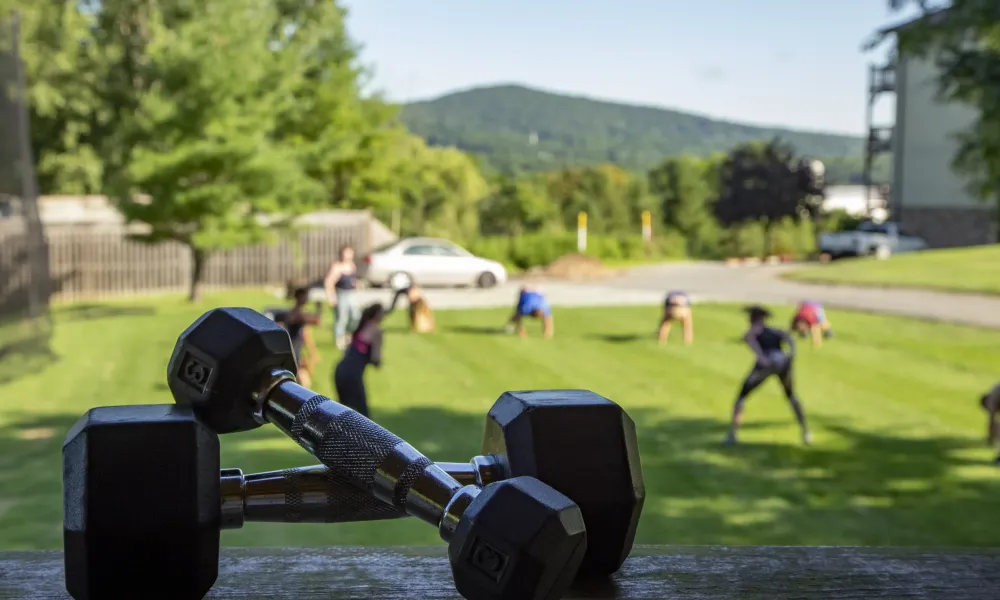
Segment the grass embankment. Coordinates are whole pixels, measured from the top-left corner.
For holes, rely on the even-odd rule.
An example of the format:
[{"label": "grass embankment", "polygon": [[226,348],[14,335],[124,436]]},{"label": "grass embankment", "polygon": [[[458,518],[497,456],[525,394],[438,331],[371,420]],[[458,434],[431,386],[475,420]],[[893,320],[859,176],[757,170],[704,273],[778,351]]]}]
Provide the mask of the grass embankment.
[{"label": "grass embankment", "polygon": [[867,258],[848,259],[788,272],[786,278],[803,282],[844,285],[935,289],[940,291],[1000,295],[1000,244],[969,248],[927,251],[894,256],[886,260]]}]

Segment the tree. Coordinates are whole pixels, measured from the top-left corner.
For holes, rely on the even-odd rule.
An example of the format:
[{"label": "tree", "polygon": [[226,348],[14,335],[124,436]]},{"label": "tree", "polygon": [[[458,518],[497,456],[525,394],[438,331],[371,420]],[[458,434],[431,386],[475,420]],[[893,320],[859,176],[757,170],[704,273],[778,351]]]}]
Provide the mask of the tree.
[{"label": "tree", "polygon": [[712,204],[718,187],[713,180],[716,174],[711,160],[692,157],[669,158],[650,171],[648,175],[650,189],[660,202],[659,211],[662,216],[661,221],[666,227],[676,230],[685,237],[689,254],[693,256],[702,254],[713,241],[715,225],[712,212]]},{"label": "tree", "polygon": [[769,235],[772,227],[785,217],[795,218],[819,212],[822,191],[816,184],[810,171],[811,162],[796,156],[794,147],[776,138],[766,144],[754,143],[741,145],[731,151],[721,166],[720,173],[720,195],[714,206],[714,213],[719,222],[726,226],[744,224],[750,221],[762,221],[765,231]]},{"label": "tree", "polygon": [[275,50],[269,40],[277,15],[269,0],[218,0],[208,3],[184,4],[188,11],[184,18],[178,18],[178,5],[123,1],[103,2],[99,21],[106,52],[120,61],[105,93],[120,105],[133,108],[120,117],[107,154],[109,194],[128,221],[144,223],[148,229],[135,238],[150,243],[172,240],[189,246],[193,266],[188,298],[197,301],[207,259],[216,250],[268,239],[272,231],[287,227],[292,217],[323,201],[323,185],[305,174],[293,147],[277,143],[278,116],[289,111],[296,98],[290,93],[299,76],[292,56]]},{"label": "tree", "polygon": [[[926,0],[889,0],[889,7],[895,11],[917,6],[923,17],[896,33],[900,52],[924,58],[932,58],[940,74],[938,80],[939,93],[944,100],[963,103],[974,108],[978,114],[976,121],[966,130],[957,134],[959,147],[952,161],[953,170],[967,178],[967,188],[971,194],[987,202],[993,201],[1000,213],[1000,5],[994,0],[953,0],[947,8],[931,7]],[[872,49],[893,33],[885,30],[877,33],[866,47]]]},{"label": "tree", "polygon": [[28,86],[27,95],[29,102],[31,139],[39,188],[43,193],[86,194],[100,192],[103,169],[99,148],[112,112],[101,97],[101,73],[92,67],[97,64],[99,49],[93,42],[91,28],[93,21],[91,14],[80,11],[77,3],[64,1],[36,2],[25,0],[0,0],[0,18],[5,20],[12,9],[19,13],[22,44],[20,50]]},{"label": "tree", "polygon": [[544,183],[537,176],[525,175],[518,177],[503,175],[498,180],[491,195],[481,205],[480,212],[481,232],[486,235],[518,235],[538,232],[552,225],[558,214],[557,208],[547,195]]}]

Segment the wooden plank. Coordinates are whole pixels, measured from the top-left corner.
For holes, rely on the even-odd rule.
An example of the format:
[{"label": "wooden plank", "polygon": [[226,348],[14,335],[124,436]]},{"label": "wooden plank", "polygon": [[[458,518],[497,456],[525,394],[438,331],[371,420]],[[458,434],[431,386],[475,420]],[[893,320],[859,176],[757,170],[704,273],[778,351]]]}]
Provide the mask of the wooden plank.
[{"label": "wooden plank", "polygon": [[[655,547],[637,547],[621,571],[611,580],[580,585],[569,598],[600,598],[634,600],[994,600],[1000,597],[1000,548],[943,550],[897,548],[801,547]],[[229,548],[223,549],[218,580],[208,599],[280,599],[369,600],[456,599],[444,547],[392,548]],[[54,551],[0,553],[0,599],[65,599],[61,553]]]}]

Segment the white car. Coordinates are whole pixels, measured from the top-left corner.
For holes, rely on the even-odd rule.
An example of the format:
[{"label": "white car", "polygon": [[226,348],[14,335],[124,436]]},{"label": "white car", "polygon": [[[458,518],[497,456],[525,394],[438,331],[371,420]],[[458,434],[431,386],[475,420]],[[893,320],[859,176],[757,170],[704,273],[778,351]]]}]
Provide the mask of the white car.
[{"label": "white car", "polygon": [[374,287],[387,286],[394,290],[402,289],[414,284],[425,286],[476,286],[486,289],[507,281],[506,268],[499,262],[475,256],[463,248],[449,241],[435,238],[406,238],[375,249],[363,259],[363,278]]}]

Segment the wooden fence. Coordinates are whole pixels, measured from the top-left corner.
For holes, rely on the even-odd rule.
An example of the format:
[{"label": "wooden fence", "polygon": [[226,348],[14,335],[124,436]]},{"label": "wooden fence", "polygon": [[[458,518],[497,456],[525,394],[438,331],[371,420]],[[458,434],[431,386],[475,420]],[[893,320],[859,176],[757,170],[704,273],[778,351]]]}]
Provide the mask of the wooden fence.
[{"label": "wooden fence", "polygon": [[[52,281],[52,298],[63,301],[92,300],[141,294],[184,291],[188,289],[192,267],[189,249],[179,243],[171,242],[149,245],[127,239],[124,229],[89,229],[52,227],[47,229],[49,269]],[[281,285],[291,277],[319,278],[323,275],[341,246],[349,243],[361,252],[370,250],[368,218],[353,222],[316,229],[299,230],[296,239],[233,249],[216,253],[209,259],[203,281],[203,289]],[[23,240],[17,236],[0,236],[0,286],[6,286],[7,276],[17,268],[17,257],[24,255]]]}]

